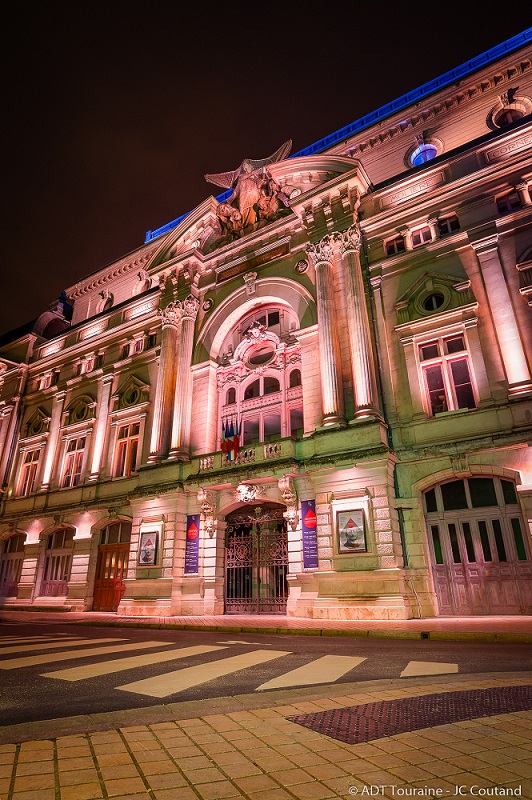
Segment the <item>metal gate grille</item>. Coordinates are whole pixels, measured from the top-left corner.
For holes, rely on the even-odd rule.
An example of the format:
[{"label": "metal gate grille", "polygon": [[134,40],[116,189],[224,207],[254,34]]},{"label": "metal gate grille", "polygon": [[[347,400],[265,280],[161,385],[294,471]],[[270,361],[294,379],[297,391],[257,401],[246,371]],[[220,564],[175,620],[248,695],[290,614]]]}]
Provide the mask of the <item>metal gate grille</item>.
[{"label": "metal gate grille", "polygon": [[286,578],[288,567],[288,553],[287,530],[282,507],[267,508],[258,506],[253,509],[246,509],[246,513],[236,512],[227,517],[225,560],[226,575],[225,590],[225,614],[286,614],[288,587]]}]

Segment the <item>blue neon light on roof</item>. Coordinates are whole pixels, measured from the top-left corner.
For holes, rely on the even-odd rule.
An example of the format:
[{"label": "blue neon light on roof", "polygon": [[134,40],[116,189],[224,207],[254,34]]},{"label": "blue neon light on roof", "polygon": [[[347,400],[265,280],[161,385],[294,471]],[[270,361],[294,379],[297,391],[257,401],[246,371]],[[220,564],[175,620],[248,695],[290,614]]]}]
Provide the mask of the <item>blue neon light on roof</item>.
[{"label": "blue neon light on roof", "polygon": [[[512,51],[532,40],[532,28],[528,28],[522,32],[453,69],[373,111],[288,157],[292,158],[311,155],[321,152],[334,144],[404,108],[486,65],[507,53]],[[190,211],[154,231],[147,231],[145,241],[147,243],[178,226],[191,212]],[[230,196],[231,189],[215,197],[218,202],[222,202]]]}]

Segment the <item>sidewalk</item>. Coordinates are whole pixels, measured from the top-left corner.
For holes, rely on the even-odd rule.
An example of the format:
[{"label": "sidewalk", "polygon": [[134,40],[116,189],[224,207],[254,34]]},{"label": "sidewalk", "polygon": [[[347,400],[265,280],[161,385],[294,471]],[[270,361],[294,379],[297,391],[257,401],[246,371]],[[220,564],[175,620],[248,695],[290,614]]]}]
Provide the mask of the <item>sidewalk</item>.
[{"label": "sidewalk", "polygon": [[[9,800],[210,800],[237,798],[248,800],[323,800],[354,797],[458,797],[513,796],[532,799],[532,672],[515,674],[490,674],[342,684],[222,698],[29,724],[0,730],[0,799]],[[515,698],[509,714],[486,704],[485,695],[491,691],[492,699],[512,692]],[[385,718],[389,733],[378,732]],[[314,720],[325,720],[318,731]],[[528,692],[526,701],[518,693]],[[418,712],[422,706],[429,717]]]},{"label": "sidewalk", "polygon": [[[167,704],[0,727],[0,800],[232,800],[346,800],[350,797],[520,797],[532,800],[532,670],[528,672],[442,675],[314,686]],[[0,621],[86,625],[145,626],[323,635],[386,636],[416,638],[429,634],[430,638],[532,641],[532,617],[443,618],[394,622],[304,620],[281,617],[220,617],[124,618],[113,614],[0,611]]]},{"label": "sidewalk", "polygon": [[66,624],[97,625],[127,627],[166,628],[242,632],[328,636],[335,635],[365,637],[423,638],[457,640],[512,641],[532,642],[532,616],[443,617],[403,620],[321,620],[289,617],[278,615],[238,615],[203,616],[141,617],[121,616],[111,612],[18,611],[2,609],[0,613],[0,622],[50,622]]}]

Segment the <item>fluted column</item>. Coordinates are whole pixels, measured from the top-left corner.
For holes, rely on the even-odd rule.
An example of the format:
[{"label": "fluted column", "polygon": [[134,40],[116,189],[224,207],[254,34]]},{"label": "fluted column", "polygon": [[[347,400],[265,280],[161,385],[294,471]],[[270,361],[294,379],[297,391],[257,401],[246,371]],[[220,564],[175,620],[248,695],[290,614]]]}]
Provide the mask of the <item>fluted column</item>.
[{"label": "fluted column", "polygon": [[376,374],[370,328],[360,261],[361,234],[358,225],[353,225],[347,231],[334,235],[341,257],[346,297],[347,323],[353,379],[355,406],[355,417],[379,416],[378,408]]},{"label": "fluted column", "polygon": [[194,337],[194,328],[200,302],[194,297],[190,295],[181,302],[181,310],[182,320],[178,346],[174,409],[170,458],[189,458],[192,399],[192,384],[191,361]]},{"label": "fluted column", "polygon": [[172,302],[159,312],[162,320],[162,336],[153,414],[152,431],[151,436],[149,462],[157,462],[168,456],[170,446],[176,375],[176,358],[178,331],[181,320],[181,304],[177,302]]},{"label": "fluted column", "polygon": [[12,441],[15,434],[16,414],[16,405],[6,405],[0,411],[0,486],[3,486],[5,480],[7,480],[7,472],[10,454],[12,446]]},{"label": "fluted column", "polygon": [[497,337],[509,387],[509,394],[518,394],[532,390],[531,376],[510,295],[502,267],[498,246],[498,236],[493,236],[483,240],[472,243],[481,266],[481,270]]},{"label": "fluted column", "polygon": [[66,396],[66,391],[58,391],[54,396],[52,410],[49,435],[45,449],[42,479],[40,491],[47,491],[50,487],[50,483],[59,439],[64,401]]},{"label": "fluted column", "polygon": [[317,306],[318,312],[318,331],[323,419],[323,426],[345,422],[342,386],[340,367],[338,335],[334,324],[335,302],[331,276],[331,272],[334,256],[331,237],[327,235],[318,242],[307,246],[307,251],[314,264],[316,273]]},{"label": "fluted column", "polygon": [[113,374],[101,376],[99,387],[99,392],[97,414],[96,422],[95,422],[90,474],[88,480],[92,482],[98,480],[101,464],[101,460],[104,444],[109,412],[109,404],[113,379]]}]

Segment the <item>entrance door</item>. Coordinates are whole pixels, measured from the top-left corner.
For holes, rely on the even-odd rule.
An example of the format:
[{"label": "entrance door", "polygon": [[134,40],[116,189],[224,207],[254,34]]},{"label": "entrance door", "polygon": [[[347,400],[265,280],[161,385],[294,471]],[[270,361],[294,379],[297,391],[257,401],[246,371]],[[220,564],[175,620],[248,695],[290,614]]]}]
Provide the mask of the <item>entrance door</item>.
[{"label": "entrance door", "polygon": [[94,597],[93,609],[103,611],[116,611],[124,593],[124,579],[127,575],[127,570],[129,554],[129,543],[117,544],[99,545]]},{"label": "entrance door", "polygon": [[286,578],[288,570],[288,549],[286,521],[283,516],[284,507],[264,502],[263,506],[250,507],[227,516],[225,559],[225,614],[285,614],[288,594],[288,586]]},{"label": "entrance door", "polygon": [[529,614],[532,610],[532,565],[514,485],[509,481],[496,478],[481,477],[449,482],[425,492],[425,506],[432,562],[432,574],[440,614],[473,615],[500,614]]},{"label": "entrance door", "polygon": [[127,576],[127,572],[130,546],[131,523],[121,521],[113,523],[102,530],[100,537],[94,591],[93,610],[108,611],[116,611],[125,591],[124,580]]}]

